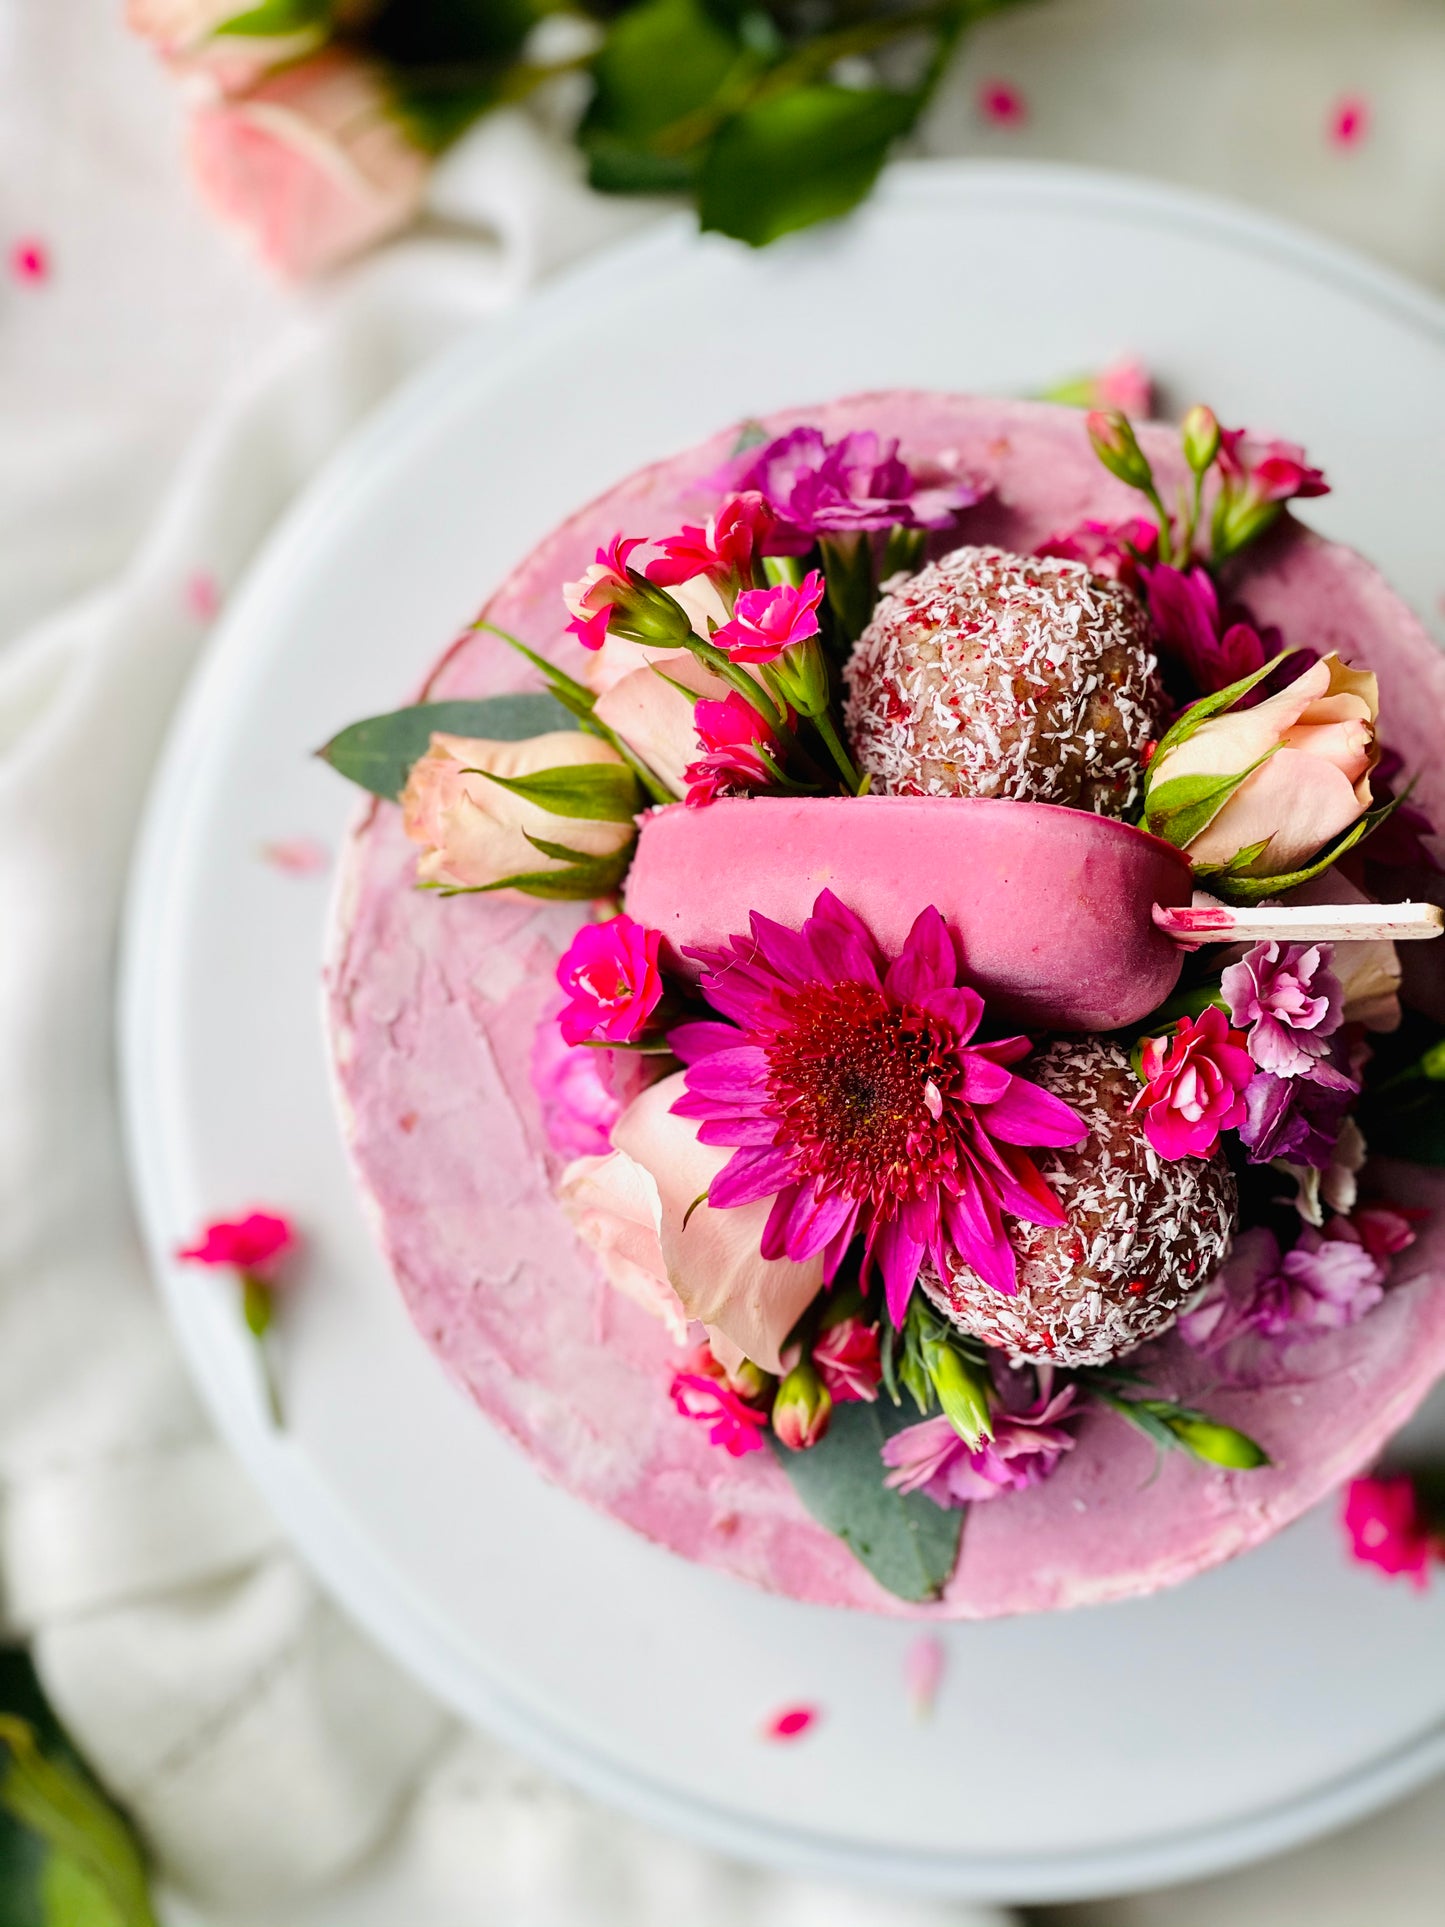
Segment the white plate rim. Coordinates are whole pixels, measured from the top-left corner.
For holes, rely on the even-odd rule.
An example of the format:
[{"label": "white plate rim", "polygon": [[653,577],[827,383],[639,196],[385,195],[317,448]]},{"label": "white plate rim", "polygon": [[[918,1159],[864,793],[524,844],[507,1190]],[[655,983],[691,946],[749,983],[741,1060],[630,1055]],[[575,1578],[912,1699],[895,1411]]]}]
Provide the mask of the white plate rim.
[{"label": "white plate rim", "polygon": [[[345,511],[346,496],[422,411],[440,406],[454,378],[485,346],[493,367],[533,321],[670,259],[696,243],[694,222],[680,214],[584,261],[476,329],[417,371],[349,434],[275,526],[210,639],[177,708],[149,793],[128,881],[118,977],[118,1018],[124,1134],[132,1185],[152,1266],[187,1363],[220,1432],[260,1488],[296,1551],[350,1615],[442,1701],[590,1794],[718,1851],[800,1873],[962,1898],[1042,1901],[1085,1898],[1187,1880],[1285,1850],[1377,1810],[1445,1771],[1445,1723],[1328,1784],[1239,1820],[1120,1848],[1032,1856],[931,1853],[848,1846],[800,1828],[743,1819],[613,1763],[523,1708],[462,1658],[446,1626],[400,1575],[376,1557],[326,1486],[258,1423],[257,1409],[222,1365],[170,1254],[164,1173],[151,1149],[156,1099],[148,1040],[164,1017],[146,995],[175,907],[168,874],[169,827],[180,819],[191,768],[239,659],[237,641],[320,525]],[[1113,173],[1045,163],[928,161],[894,163],[875,193],[876,206],[942,203],[973,193],[1091,207],[1192,228],[1292,263],[1355,294],[1445,345],[1445,305],[1403,277],[1293,225],[1202,193]]]}]

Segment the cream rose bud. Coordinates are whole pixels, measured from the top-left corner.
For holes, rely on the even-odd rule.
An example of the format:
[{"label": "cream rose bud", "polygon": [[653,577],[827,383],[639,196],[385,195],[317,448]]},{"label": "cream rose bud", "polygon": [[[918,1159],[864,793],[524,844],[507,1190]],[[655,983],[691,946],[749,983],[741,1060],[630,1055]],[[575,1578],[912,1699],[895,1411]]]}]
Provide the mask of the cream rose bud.
[{"label": "cream rose bud", "polygon": [[687,787],[683,771],[698,759],[701,748],[694,721],[692,695],[721,701],[730,687],[687,653],[674,650],[659,672],[652,666],[634,669],[608,688],[597,700],[594,713],[674,792],[681,796]]},{"label": "cream rose bud", "polygon": [[1209,720],[1177,746],[1163,750],[1151,768],[1146,826],[1154,828],[1165,785],[1184,777],[1231,778],[1259,763],[1198,833],[1183,845],[1195,862],[1225,865],[1244,849],[1263,842],[1259,856],[1243,867],[1245,875],[1284,875],[1305,865],[1323,846],[1352,825],[1372,804],[1369,776],[1379,758],[1375,727],[1379,709],[1375,675],[1350,669],[1333,652],[1316,663],[1282,691],[1251,708],[1234,708]]},{"label": "cream rose bud", "polygon": [[401,799],[406,834],[424,850],[418,864],[419,881],[455,888],[488,888],[516,875],[566,869],[566,862],[545,855],[528,840],[528,835],[568,848],[585,858],[607,858],[620,852],[635,835],[634,822],[560,816],[513,792],[478,771],[512,780],[563,767],[602,764],[621,766],[622,758],[602,739],[580,732],[558,731],[513,743],[434,734],[428,751],[414,764]]}]

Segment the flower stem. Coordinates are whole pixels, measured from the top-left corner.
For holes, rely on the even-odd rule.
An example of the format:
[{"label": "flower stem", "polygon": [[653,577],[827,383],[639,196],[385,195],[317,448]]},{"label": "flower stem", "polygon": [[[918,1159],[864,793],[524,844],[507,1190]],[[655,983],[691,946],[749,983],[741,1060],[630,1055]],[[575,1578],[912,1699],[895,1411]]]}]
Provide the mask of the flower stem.
[{"label": "flower stem", "polygon": [[862,779],[837,733],[829,713],[824,711],[812,719],[835,764],[842,775],[850,793],[856,796],[862,792]]}]

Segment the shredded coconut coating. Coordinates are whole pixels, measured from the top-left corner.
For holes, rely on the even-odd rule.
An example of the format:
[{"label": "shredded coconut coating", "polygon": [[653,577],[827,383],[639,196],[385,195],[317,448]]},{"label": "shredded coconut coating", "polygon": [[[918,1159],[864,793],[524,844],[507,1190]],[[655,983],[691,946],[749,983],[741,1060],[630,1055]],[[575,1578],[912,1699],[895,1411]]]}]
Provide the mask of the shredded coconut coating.
[{"label": "shredded coconut coating", "polygon": [[1024,1073],[1074,1107],[1088,1124],[1089,1135],[1080,1147],[1035,1154],[1036,1161],[1068,1216],[1062,1227],[1039,1227],[1011,1221],[1008,1230],[1019,1260],[1019,1292],[1011,1298],[988,1286],[970,1267],[958,1264],[945,1282],[926,1264],[921,1279],[929,1298],[962,1329],[1015,1358],[1071,1366],[1100,1365],[1159,1335],[1210,1277],[1226,1255],[1238,1217],[1234,1175],[1223,1157],[1160,1159],[1128,1107],[1140,1089],[1124,1050],[1109,1038],[1086,1036],[1055,1040]]},{"label": "shredded coconut coating", "polygon": [[1022,558],[992,547],[963,547],[909,577],[892,579],[847,664],[846,726],[855,759],[879,793],[1000,798],[1062,804],[1117,818],[1130,811],[1142,783],[1141,751],[1158,732],[1160,701],[1147,617],[1132,589],[1093,577],[1083,564],[1055,558]]}]

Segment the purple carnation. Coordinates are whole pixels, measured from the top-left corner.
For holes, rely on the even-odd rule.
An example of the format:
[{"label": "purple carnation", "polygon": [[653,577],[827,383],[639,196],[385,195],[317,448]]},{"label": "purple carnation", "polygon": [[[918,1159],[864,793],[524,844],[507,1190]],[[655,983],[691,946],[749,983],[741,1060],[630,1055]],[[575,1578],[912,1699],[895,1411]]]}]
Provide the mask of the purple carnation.
[{"label": "purple carnation", "polygon": [[1360,1086],[1331,1062],[1320,1058],[1308,1076],[1283,1077],[1261,1070],[1245,1091],[1246,1120],[1239,1126],[1240,1139],[1250,1151],[1250,1163],[1263,1164],[1282,1158],[1294,1164],[1326,1169],[1330,1166],[1340,1133]]},{"label": "purple carnation", "polygon": [[928,1419],[888,1438],[881,1451],[884,1462],[892,1469],[884,1481],[887,1486],[905,1492],[921,1490],[942,1507],[956,1507],[1034,1486],[1052,1473],[1062,1455],[1076,1443],[1064,1422],[1074,1416],[1075,1387],[1067,1386],[1051,1398],[1041,1398],[1022,1412],[995,1414],[993,1437],[976,1448],[969,1447],[945,1416]]},{"label": "purple carnation", "polygon": [[817,428],[801,426],[743,455],[724,472],[728,488],[761,493],[783,525],[772,539],[773,546],[805,551],[815,536],[856,534],[898,526],[923,529],[945,528],[959,511],[979,501],[988,491],[984,484],[966,478],[916,475],[899,456],[897,440],[882,441],[871,431],[851,433],[830,444]]},{"label": "purple carnation", "polygon": [[1186,1343],[1201,1353],[1216,1353],[1239,1338],[1252,1335],[1274,1338],[1296,1337],[1352,1326],[1381,1300],[1388,1267],[1369,1252],[1344,1220],[1338,1218],[1327,1234],[1305,1227],[1293,1249],[1283,1255],[1273,1232],[1258,1226],[1237,1237],[1231,1254],[1194,1306],[1179,1318],[1177,1330]]},{"label": "purple carnation", "polygon": [[1241,961],[1223,970],[1221,986],[1232,1024],[1248,1031],[1248,1050],[1261,1069],[1281,1079],[1312,1075],[1329,1051],[1328,1039],[1340,1026],[1343,1007],[1343,988],[1331,968],[1333,947],[1271,941],[1255,945]]}]

